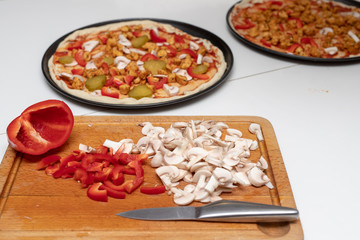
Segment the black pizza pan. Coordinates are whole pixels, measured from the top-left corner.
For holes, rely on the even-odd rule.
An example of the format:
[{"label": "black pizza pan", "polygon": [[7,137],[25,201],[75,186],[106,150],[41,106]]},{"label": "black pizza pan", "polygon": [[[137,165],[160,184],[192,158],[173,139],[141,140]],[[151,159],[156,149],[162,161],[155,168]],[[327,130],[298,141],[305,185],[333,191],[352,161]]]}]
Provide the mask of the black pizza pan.
[{"label": "black pizza pan", "polygon": [[[233,55],[231,50],[227,44],[220,38],[216,35],[202,28],[183,22],[165,19],[145,18],[129,18],[127,19],[122,19],[106,21],[84,26],[62,36],[49,46],[43,56],[41,64],[42,71],[47,81],[53,89],[67,97],[76,101],[94,106],[117,109],[140,109],[160,107],[191,100],[209,93],[219,87],[227,78],[233,66]],[[51,57],[55,52],[61,42],[69,35],[76,31],[92,27],[98,27],[109,24],[131,21],[138,21],[146,20],[151,20],[157,22],[171,25],[193,36],[209,40],[214,45],[222,51],[227,65],[224,73],[219,80],[212,85],[196,93],[177,99],[171,99],[161,102],[153,103],[131,104],[118,104],[104,103],[81,98],[70,94],[65,91],[58,86],[51,77],[48,62]]]}]

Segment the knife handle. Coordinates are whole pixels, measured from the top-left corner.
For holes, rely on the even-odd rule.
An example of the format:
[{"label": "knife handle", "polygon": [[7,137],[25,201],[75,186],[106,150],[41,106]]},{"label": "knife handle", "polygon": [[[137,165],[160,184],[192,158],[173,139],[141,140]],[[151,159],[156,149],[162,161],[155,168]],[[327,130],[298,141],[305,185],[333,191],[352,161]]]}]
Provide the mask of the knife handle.
[{"label": "knife handle", "polygon": [[196,207],[197,217],[198,220],[207,221],[235,222],[277,222],[294,221],[299,218],[299,213],[297,209],[291,208],[272,205],[238,201],[228,200],[221,200],[206,205],[201,207]]}]

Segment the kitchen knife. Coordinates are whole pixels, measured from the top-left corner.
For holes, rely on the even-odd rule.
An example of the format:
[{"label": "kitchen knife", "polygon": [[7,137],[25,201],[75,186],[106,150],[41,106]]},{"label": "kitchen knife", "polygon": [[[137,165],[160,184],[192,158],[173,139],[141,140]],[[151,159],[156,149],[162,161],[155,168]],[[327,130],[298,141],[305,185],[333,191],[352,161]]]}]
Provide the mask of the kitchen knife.
[{"label": "kitchen knife", "polygon": [[189,220],[208,221],[231,222],[275,222],[294,221],[298,219],[299,213],[297,209],[271,205],[247,202],[228,200],[221,200],[199,207],[190,207],[192,206],[176,207],[148,208],[129,211],[118,213],[116,215],[128,218],[143,220]]}]

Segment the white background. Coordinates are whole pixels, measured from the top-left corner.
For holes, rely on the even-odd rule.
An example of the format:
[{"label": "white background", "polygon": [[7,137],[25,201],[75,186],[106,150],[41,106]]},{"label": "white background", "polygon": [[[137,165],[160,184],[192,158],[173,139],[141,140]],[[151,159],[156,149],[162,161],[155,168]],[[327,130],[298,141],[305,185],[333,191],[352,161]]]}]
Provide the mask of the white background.
[{"label": "white background", "polygon": [[[226,13],[236,1],[224,0],[154,0],[150,1],[80,0],[43,1],[39,0],[0,0],[0,83],[0,155],[3,156],[8,145],[6,137],[6,128],[9,123],[31,104],[48,99],[57,99],[65,101],[70,107],[75,115],[245,115],[260,116],[269,120],[273,125],[285,164],[301,219],[304,232],[305,239],[357,239],[360,210],[359,170],[360,166],[358,135],[360,131],[360,62],[341,64],[319,64],[289,60],[272,56],[255,51],[237,40],[228,30],[225,19]],[[210,31],[222,38],[231,47],[234,57],[234,66],[226,82],[217,89],[206,96],[181,104],[159,108],[143,110],[112,110],[89,106],[73,101],[54,91],[47,83],[42,73],[40,63],[44,53],[51,43],[63,35],[77,28],[94,23],[110,20],[137,17],[161,18],[180,21],[192,24]]]}]

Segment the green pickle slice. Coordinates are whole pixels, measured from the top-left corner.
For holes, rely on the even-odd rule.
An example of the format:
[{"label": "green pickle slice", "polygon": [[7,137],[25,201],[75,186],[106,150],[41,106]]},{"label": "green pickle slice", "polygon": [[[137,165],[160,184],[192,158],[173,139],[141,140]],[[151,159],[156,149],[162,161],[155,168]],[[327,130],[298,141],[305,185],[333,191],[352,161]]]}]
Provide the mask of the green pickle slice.
[{"label": "green pickle slice", "polygon": [[136,99],[140,99],[144,97],[152,97],[153,91],[146,85],[138,85],[131,89],[128,94],[130,98],[131,97]]},{"label": "green pickle slice", "polygon": [[114,58],[107,56],[108,57],[104,57],[103,62],[104,62],[109,65],[112,65],[114,62]]},{"label": "green pickle slice", "polygon": [[196,74],[203,74],[207,72],[208,68],[208,66],[203,64],[197,66],[193,69],[193,73]]},{"label": "green pickle slice", "polygon": [[162,69],[163,70],[167,69],[166,68],[166,62],[162,60],[156,60],[150,59],[144,63],[144,68],[149,71],[154,75],[158,74],[158,70]]},{"label": "green pickle slice", "polygon": [[59,57],[58,61],[62,64],[68,64],[72,63],[74,59],[73,57],[68,55],[69,56],[65,56]]},{"label": "green pickle slice", "polygon": [[140,48],[147,42],[148,42],[149,39],[147,35],[143,35],[143,36],[138,37],[131,40],[132,46],[136,48]]},{"label": "green pickle slice", "polygon": [[92,91],[100,89],[105,85],[106,81],[106,76],[104,75],[99,75],[88,79],[87,80],[85,83],[85,87],[90,91]]}]

